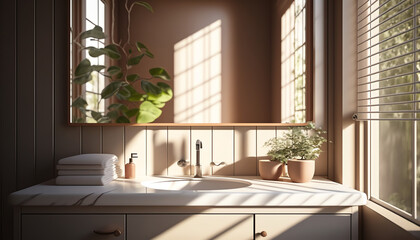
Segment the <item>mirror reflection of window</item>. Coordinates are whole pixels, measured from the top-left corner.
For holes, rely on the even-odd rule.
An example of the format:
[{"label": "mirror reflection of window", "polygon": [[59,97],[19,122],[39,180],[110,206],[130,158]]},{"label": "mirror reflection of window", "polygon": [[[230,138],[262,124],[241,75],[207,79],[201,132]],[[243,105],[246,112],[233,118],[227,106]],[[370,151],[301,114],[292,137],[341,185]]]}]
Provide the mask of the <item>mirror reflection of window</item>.
[{"label": "mirror reflection of window", "polygon": [[[70,40],[73,44],[70,45],[70,70],[73,74],[75,68],[81,60],[85,58],[89,60],[92,65],[107,65],[104,55],[93,58],[85,51],[81,51],[79,46],[71,40],[80,33],[93,28],[96,25],[102,27],[105,33],[107,33],[106,22],[107,12],[109,10],[105,0],[79,0],[77,1],[73,1],[70,5],[70,19],[72,30],[70,33]],[[97,72],[92,72],[92,80],[82,85],[70,83],[70,103],[71,105],[74,97],[80,96],[88,102],[87,110],[92,110],[104,114],[106,110],[106,103],[103,99],[102,102],[100,94],[106,83],[106,80],[104,76]],[[97,41],[91,38],[83,39],[83,44],[87,47],[103,48],[105,46],[105,42]],[[82,117],[80,113],[73,108],[70,114],[70,120],[76,119]],[[95,122],[92,118],[88,117],[84,120],[88,123]]]},{"label": "mirror reflection of window", "polygon": [[290,1],[290,5],[284,8],[281,18],[281,122],[289,122],[302,123],[306,122],[306,106],[305,102],[306,86],[306,22],[306,0],[298,0],[294,1]]},{"label": "mirror reflection of window", "polygon": [[[87,101],[88,105],[87,109],[96,111],[104,114],[105,110],[105,106],[104,101],[100,101],[101,97],[100,94],[105,84],[105,77],[97,72],[92,72],[92,80],[85,84],[84,95],[84,99]],[[96,25],[102,27],[102,29],[106,29],[105,26],[105,5],[103,1],[99,0],[87,0],[85,2],[86,16],[84,21],[85,29],[92,29]],[[94,65],[105,65],[105,59],[104,55],[95,58],[91,57],[87,54],[86,58]],[[91,37],[86,40],[86,46],[89,47],[90,46],[98,48],[104,48],[104,42],[94,41]],[[88,122],[93,119],[88,118],[87,121]]]}]

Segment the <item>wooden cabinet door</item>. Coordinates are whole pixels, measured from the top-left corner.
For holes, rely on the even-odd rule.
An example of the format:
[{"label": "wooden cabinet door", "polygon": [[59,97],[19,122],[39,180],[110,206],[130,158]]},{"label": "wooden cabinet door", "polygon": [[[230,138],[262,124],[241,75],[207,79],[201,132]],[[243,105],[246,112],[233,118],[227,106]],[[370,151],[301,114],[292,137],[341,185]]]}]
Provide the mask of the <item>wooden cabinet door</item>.
[{"label": "wooden cabinet door", "polygon": [[215,239],[240,240],[253,239],[254,232],[253,229],[253,214],[164,214],[143,214],[141,215],[127,215],[127,240],[160,239],[170,240],[175,239],[179,239],[186,240]]},{"label": "wooden cabinet door", "polygon": [[[341,240],[350,240],[351,236],[351,219],[350,215],[342,214],[257,214],[255,217],[255,239],[266,240],[264,239],[293,240],[307,239],[316,240],[324,240],[328,239]],[[268,234],[264,238],[260,233],[264,231]]]},{"label": "wooden cabinet door", "polygon": [[[125,239],[124,219],[124,215],[57,215],[22,215],[22,240],[103,240],[121,240]],[[101,235],[94,233],[94,230],[102,232],[112,232],[116,230],[120,231],[122,235],[116,236],[112,234],[108,235]]]}]

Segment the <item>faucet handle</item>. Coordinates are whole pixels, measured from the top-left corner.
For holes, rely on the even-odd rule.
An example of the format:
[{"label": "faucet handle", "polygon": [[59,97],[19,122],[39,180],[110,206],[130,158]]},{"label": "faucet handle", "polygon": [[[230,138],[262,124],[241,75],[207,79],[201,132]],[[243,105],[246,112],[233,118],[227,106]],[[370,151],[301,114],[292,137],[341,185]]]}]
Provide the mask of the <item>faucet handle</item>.
[{"label": "faucet handle", "polygon": [[190,162],[184,159],[182,159],[178,161],[177,164],[179,167],[186,167],[189,163]]},{"label": "faucet handle", "polygon": [[198,139],[197,138],[196,145],[196,150],[199,151],[200,149],[201,147],[202,149],[202,141],[201,141]]},{"label": "faucet handle", "polygon": [[227,164],[224,162],[216,163],[212,161],[210,164],[211,167],[218,166],[222,166]]}]

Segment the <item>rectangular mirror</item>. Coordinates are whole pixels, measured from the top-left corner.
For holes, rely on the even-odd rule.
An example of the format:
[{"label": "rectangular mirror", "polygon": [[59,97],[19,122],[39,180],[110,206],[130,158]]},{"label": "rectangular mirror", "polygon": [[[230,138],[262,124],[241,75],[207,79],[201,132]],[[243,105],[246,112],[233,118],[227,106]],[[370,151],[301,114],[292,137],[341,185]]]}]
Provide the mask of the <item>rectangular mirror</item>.
[{"label": "rectangular mirror", "polygon": [[288,123],[304,123],[312,120],[312,70],[313,66],[312,27],[312,0],[240,0],[150,0],[146,2],[130,0],[70,0],[69,29],[69,120],[72,125],[89,124],[141,124],[145,123],[176,124],[193,124]]}]

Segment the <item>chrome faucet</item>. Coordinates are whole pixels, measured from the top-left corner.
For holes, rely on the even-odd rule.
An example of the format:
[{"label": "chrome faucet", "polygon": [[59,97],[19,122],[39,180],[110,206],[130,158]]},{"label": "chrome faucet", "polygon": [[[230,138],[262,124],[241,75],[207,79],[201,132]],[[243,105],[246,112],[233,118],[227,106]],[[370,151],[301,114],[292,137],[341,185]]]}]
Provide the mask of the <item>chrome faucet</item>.
[{"label": "chrome faucet", "polygon": [[195,174],[194,178],[202,178],[202,173],[200,161],[200,150],[202,147],[202,142],[198,139],[197,138],[196,145],[196,155]]}]

